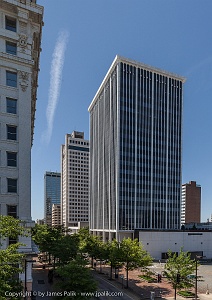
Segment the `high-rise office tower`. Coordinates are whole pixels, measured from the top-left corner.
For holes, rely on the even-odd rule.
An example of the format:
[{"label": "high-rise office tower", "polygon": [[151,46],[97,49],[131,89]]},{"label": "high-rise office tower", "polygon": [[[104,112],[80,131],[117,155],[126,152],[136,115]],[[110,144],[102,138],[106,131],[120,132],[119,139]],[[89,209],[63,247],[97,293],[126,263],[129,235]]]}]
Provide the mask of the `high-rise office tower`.
[{"label": "high-rise office tower", "polygon": [[45,224],[52,226],[52,205],[55,204],[59,204],[60,206],[61,200],[60,202],[61,196],[61,174],[57,172],[46,172],[44,176],[44,216]]},{"label": "high-rise office tower", "polygon": [[88,226],[88,214],[89,206],[88,208],[89,192],[89,141],[84,139],[84,133],[82,132],[73,131],[72,134],[67,134],[65,137],[65,143],[61,149],[61,208],[62,224],[69,228],[74,232],[77,232],[79,228],[84,226]]},{"label": "high-rise office tower", "polygon": [[[41,48],[41,36],[43,21],[43,7],[36,4],[36,0],[0,0],[0,96],[1,100],[0,111],[0,211],[1,215],[9,215],[24,221],[28,227],[32,226],[31,213],[31,147],[33,139],[36,100],[37,94],[39,63],[39,59]],[[20,237],[18,240],[27,246],[21,246],[20,251],[24,252],[30,255],[32,251],[31,237]],[[30,292],[32,283],[31,270],[31,263],[27,263],[27,279],[24,274],[20,274],[21,279],[25,286],[25,277],[27,280],[27,288]],[[12,241],[8,240],[2,241],[2,247],[6,247]]]},{"label": "high-rise office tower", "polygon": [[182,99],[184,78],[174,74],[148,66],[148,65],[117,56],[112,64],[89,107],[90,117],[90,230],[103,235],[105,239],[118,238],[125,236],[133,236],[134,229],[178,229],[180,225],[181,179],[182,118]]},{"label": "high-rise office tower", "polygon": [[182,225],[186,223],[200,223],[201,215],[201,186],[195,183],[197,182],[193,181],[189,181],[191,182],[182,185],[182,191],[181,212],[181,223]]}]

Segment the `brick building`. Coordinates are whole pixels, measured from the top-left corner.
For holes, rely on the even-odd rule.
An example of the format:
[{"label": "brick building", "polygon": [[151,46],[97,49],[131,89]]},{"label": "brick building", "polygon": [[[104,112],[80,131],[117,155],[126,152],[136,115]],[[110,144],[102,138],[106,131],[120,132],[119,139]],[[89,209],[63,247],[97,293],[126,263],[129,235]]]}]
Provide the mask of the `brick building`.
[{"label": "brick building", "polygon": [[181,213],[181,224],[189,223],[194,222],[194,223],[198,223],[200,222],[201,210],[201,186],[195,183],[197,182],[193,181],[189,181],[191,182],[182,185],[182,192]]}]

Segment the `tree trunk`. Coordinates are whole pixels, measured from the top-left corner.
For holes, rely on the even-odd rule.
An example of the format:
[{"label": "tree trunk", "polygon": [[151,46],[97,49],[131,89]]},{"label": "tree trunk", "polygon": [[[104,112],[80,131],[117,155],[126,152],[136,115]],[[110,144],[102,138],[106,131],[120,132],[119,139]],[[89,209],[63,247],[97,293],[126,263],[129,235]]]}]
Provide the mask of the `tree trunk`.
[{"label": "tree trunk", "polygon": [[176,300],[176,295],[177,289],[175,285],[175,292],[174,299]]},{"label": "tree trunk", "polygon": [[55,266],[56,258],[54,255],[53,266],[54,271],[55,270]]},{"label": "tree trunk", "polygon": [[100,260],[100,273],[102,273],[102,260]]},{"label": "tree trunk", "polygon": [[91,262],[92,267],[93,269],[93,265],[94,259],[92,255]]},{"label": "tree trunk", "polygon": [[110,275],[110,280],[112,280],[112,269],[113,267],[111,262]]},{"label": "tree trunk", "polygon": [[128,288],[128,264],[127,262],[126,269],[126,288]]}]

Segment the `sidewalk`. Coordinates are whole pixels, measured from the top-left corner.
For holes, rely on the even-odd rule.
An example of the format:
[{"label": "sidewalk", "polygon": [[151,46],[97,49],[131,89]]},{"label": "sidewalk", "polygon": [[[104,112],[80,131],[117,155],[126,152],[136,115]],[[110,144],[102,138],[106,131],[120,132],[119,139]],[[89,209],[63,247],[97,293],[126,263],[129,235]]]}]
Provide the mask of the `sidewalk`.
[{"label": "sidewalk", "polygon": [[[134,271],[135,272],[129,272],[129,289],[124,289],[125,293],[132,297],[135,300],[139,299],[140,300],[145,299],[143,300],[151,299],[151,292],[155,292],[155,300],[174,300],[174,291],[168,283],[166,282],[150,284],[145,282],[141,282],[138,278],[138,274]],[[114,279],[114,272],[113,275],[113,279],[110,283],[120,289],[122,289],[122,285],[126,286],[126,282],[124,278],[123,282],[120,275],[125,275],[125,273],[120,270],[118,279]],[[110,268],[107,266],[103,266],[102,268],[103,274],[99,274],[99,268],[95,268],[94,272],[106,279],[109,279]],[[212,300],[212,293],[208,295],[198,293],[198,300]],[[177,300],[194,300],[191,298],[185,298],[178,295],[177,296]],[[162,292],[162,296],[160,299],[160,292]]]},{"label": "sidewalk", "polygon": [[54,299],[53,298],[50,294],[53,288],[51,283],[48,282],[48,268],[43,269],[43,264],[41,264],[37,259],[36,263],[33,263],[32,275],[33,277],[33,288],[32,286],[33,292],[32,291],[33,298],[31,298],[35,300],[39,299],[48,300]]},{"label": "sidewalk", "polygon": [[[198,298],[196,299],[201,300],[211,300],[212,298],[212,294],[207,295],[205,294],[198,294]],[[183,300],[190,299],[188,298],[184,298],[180,296],[177,295],[177,300]],[[170,297],[166,298],[166,300],[172,300],[175,298],[173,297]],[[193,300],[194,298],[189,298],[192,299]]]}]

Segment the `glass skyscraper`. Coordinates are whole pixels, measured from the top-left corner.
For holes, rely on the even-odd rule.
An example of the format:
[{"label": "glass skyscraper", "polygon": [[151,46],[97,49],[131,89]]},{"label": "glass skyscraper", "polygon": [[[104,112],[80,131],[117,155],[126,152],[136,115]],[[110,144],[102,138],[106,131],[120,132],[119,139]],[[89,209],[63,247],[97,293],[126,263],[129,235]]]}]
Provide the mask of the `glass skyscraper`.
[{"label": "glass skyscraper", "polygon": [[182,106],[184,78],[174,74],[134,61],[116,55],[116,57],[89,107],[90,119],[90,228],[93,233],[98,232],[106,238],[118,237],[117,233],[132,236],[135,229],[180,229],[181,191],[181,164],[182,134]]},{"label": "glass skyscraper", "polygon": [[56,172],[46,172],[44,176],[44,219],[46,224],[51,225],[52,225],[52,205],[55,204],[60,205],[61,193],[61,174]]}]

